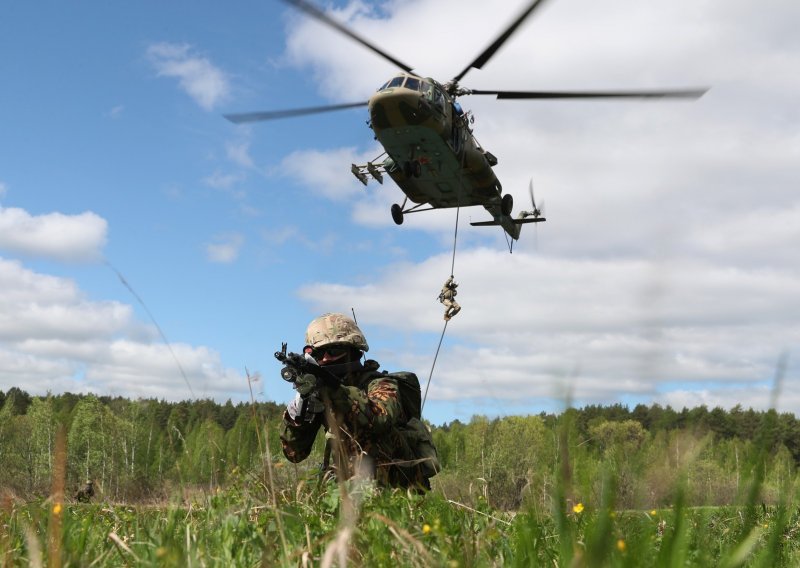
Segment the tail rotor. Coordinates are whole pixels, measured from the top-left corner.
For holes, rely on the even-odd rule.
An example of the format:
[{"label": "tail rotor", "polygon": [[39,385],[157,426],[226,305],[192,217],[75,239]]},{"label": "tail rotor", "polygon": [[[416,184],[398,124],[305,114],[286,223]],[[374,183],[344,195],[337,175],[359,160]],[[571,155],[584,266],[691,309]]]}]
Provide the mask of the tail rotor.
[{"label": "tail rotor", "polygon": [[[531,217],[535,220],[540,220],[544,221],[544,202],[540,202],[540,207],[536,205],[533,188],[533,182],[531,178],[529,185],[529,194],[531,202],[532,210],[528,211],[522,211],[518,214],[520,219],[525,219]],[[535,237],[534,235],[535,246],[538,250],[538,225],[535,231]]]},{"label": "tail rotor", "polygon": [[537,207],[534,196],[532,178],[529,184],[529,194],[531,202],[532,207],[532,211],[526,211],[521,213],[528,217],[533,216],[531,217],[537,218],[544,215],[544,203],[542,202],[540,207]]}]

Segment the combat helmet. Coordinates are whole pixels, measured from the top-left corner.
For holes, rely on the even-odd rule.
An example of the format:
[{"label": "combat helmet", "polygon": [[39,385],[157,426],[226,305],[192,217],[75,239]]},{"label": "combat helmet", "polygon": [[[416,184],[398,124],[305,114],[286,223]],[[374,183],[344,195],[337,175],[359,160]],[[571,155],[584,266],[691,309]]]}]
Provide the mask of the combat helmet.
[{"label": "combat helmet", "polygon": [[343,314],[337,313],[326,313],[312,321],[307,327],[305,339],[306,344],[315,349],[331,345],[348,345],[365,352],[369,350],[368,344],[364,335],[355,322]]}]

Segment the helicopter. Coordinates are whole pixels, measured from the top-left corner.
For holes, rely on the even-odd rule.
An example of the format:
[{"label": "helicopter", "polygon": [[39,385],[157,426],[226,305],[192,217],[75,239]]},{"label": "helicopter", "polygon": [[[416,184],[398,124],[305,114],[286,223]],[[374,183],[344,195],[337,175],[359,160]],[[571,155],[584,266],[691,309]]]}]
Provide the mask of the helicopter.
[{"label": "helicopter", "polygon": [[541,208],[536,205],[530,185],[531,209],[512,215],[514,200],[510,193],[503,194],[502,187],[493,169],[499,161],[476,140],[472,127],[474,117],[471,112],[463,110],[457,99],[462,96],[492,95],[499,99],[681,98],[697,99],[708,89],[628,91],[519,91],[467,89],[459,83],[471,69],[481,69],[544,0],[533,0],[491,44],[459,73],[445,83],[414,73],[413,68],[385,52],[305,0],[283,0],[305,13],[349,37],[398,67],[400,71],[385,83],[366,101],[273,111],[226,114],[225,118],[238,124],[314,114],[367,106],[369,113],[368,125],[385,152],[363,165],[351,164],[351,173],[366,186],[370,178],[381,184],[387,174],[406,195],[402,203],[391,205],[391,217],[398,226],[402,224],[406,214],[445,208],[482,206],[492,215],[492,220],[471,222],[472,226],[501,226],[512,242],[519,238],[522,224],[545,222]]}]

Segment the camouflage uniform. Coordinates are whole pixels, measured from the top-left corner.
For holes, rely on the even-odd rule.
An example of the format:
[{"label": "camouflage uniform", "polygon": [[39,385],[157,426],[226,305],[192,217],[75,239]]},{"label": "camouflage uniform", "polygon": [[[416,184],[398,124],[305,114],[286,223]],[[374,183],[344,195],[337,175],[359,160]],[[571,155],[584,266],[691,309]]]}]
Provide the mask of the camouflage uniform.
[{"label": "camouflage uniform", "polygon": [[460,311],[461,307],[454,299],[457,294],[456,288],[459,286],[455,281],[453,276],[450,276],[443,286],[439,298],[440,302],[445,306],[446,310],[445,311],[444,318],[447,322]]},{"label": "camouflage uniform", "polygon": [[[414,453],[402,431],[409,422],[400,399],[398,379],[384,372],[378,372],[379,363],[368,359],[363,365],[359,362],[350,365],[349,371],[343,377],[341,386],[320,388],[320,399],[329,401],[330,412],[316,412],[302,420],[287,409],[283,417],[284,423],[281,439],[284,454],[289,461],[297,463],[308,457],[320,427],[324,428],[334,454],[332,467],[325,463],[326,468],[345,478],[351,477],[358,468],[367,466],[380,485],[396,487],[430,488],[429,481],[416,461]],[[354,322],[338,314],[327,314],[320,319],[337,316],[348,321],[335,321],[320,333],[315,333],[313,321],[306,336],[307,344],[313,347],[328,345],[353,345],[363,352],[369,347]],[[329,453],[326,446],[326,462]]]},{"label": "camouflage uniform", "polygon": [[85,486],[81,489],[80,489],[75,493],[74,498],[79,502],[89,502],[91,498],[94,494],[93,484],[92,480],[87,480]]}]

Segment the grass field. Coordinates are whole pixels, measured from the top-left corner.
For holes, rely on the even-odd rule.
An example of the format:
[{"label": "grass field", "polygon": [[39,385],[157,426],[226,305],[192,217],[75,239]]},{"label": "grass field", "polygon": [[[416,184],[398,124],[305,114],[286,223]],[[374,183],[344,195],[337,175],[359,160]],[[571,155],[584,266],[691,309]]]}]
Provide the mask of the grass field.
[{"label": "grass field", "polygon": [[787,506],[768,507],[751,503],[739,507],[685,508],[678,489],[674,506],[666,509],[645,511],[617,511],[610,504],[574,502],[555,495],[551,510],[494,511],[480,495],[471,506],[449,500],[438,490],[426,495],[412,495],[398,491],[379,491],[370,486],[300,484],[291,492],[271,493],[265,484],[243,483],[231,489],[155,505],[83,504],[55,502],[19,503],[7,495],[0,508],[0,564],[4,566],[342,566],[676,566],[795,566],[800,564],[800,512]]}]

